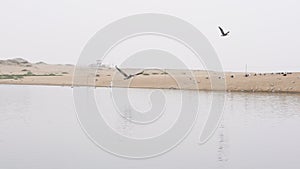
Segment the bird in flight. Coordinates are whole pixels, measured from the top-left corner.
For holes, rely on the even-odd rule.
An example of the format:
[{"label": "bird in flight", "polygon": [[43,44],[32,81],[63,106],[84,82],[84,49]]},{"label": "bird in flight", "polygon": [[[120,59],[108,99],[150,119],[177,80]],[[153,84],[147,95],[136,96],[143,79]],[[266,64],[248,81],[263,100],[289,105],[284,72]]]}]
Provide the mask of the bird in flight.
[{"label": "bird in flight", "polygon": [[229,32],[228,30],[226,33],[225,33],[223,29],[219,26],[218,28],[220,29],[222,35],[220,36],[225,36],[223,37],[228,36]]},{"label": "bird in flight", "polygon": [[136,76],[140,75],[144,73],[144,71],[139,72],[134,74],[128,74],[130,75],[127,74],[119,68],[116,66],[114,67],[124,76],[124,80],[127,80],[135,76]]}]

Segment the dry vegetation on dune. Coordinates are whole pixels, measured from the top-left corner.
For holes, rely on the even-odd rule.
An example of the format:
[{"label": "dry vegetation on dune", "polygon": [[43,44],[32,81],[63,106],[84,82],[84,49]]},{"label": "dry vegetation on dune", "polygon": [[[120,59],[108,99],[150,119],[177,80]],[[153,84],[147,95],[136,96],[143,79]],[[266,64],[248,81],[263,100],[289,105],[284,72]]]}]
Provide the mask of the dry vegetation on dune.
[{"label": "dry vegetation on dune", "polygon": [[[195,76],[195,81],[188,75],[187,71],[181,70],[146,70],[141,74],[129,80],[124,80],[124,77],[114,69],[105,67],[100,69],[95,74],[95,68],[88,69],[90,70],[89,77],[82,77],[83,85],[95,85],[101,87],[107,87],[111,86],[112,79],[114,86],[125,87],[150,88],[179,89],[175,79],[173,78],[179,79],[182,83],[181,89],[211,90],[211,78],[216,78],[216,80],[226,80],[226,91],[232,91],[264,92],[291,92],[293,93],[300,92],[300,72],[285,72],[263,73],[250,73],[246,74],[237,72],[226,72],[224,77],[210,77],[206,71],[192,71]],[[48,64],[42,62],[32,63],[20,58],[15,59],[0,60],[0,84],[45,85],[50,85],[71,86],[73,83],[73,79],[74,65]],[[131,69],[124,69],[124,71],[131,73],[137,72],[139,70]],[[194,81],[197,85],[191,85]],[[171,72],[172,76],[168,73]]]}]

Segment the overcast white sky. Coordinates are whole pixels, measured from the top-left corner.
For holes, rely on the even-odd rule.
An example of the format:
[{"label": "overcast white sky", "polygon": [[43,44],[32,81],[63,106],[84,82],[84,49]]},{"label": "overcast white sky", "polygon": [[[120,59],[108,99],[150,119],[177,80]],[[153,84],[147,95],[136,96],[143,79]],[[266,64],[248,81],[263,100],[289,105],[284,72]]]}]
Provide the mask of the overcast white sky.
[{"label": "overcast white sky", "polygon": [[[39,61],[44,61],[50,63],[76,63],[82,49],[88,40],[100,29],[104,26],[116,20],[129,15],[148,12],[169,14],[183,19],[189,22],[198,28],[209,40],[216,50],[225,70],[243,71],[246,63],[247,63],[250,70],[257,71],[285,70],[292,71],[300,71],[300,0],[294,0],[193,0],[176,1],[174,0],[136,0],[120,1],[112,0],[106,1],[53,0],[49,1],[33,0],[22,1],[10,0],[0,0],[0,59],[18,57],[22,57],[34,62]],[[229,38],[221,38],[217,27],[219,25],[231,31]]]}]

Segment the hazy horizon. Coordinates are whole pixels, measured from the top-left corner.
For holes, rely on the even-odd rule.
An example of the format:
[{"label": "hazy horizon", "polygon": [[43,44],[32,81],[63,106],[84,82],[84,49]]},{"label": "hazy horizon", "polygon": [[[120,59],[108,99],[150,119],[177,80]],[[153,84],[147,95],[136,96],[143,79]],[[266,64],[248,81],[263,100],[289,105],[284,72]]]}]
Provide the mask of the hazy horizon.
[{"label": "hazy horizon", "polygon": [[[297,46],[300,44],[300,36],[298,32],[300,25],[299,19],[300,13],[299,9],[300,4],[297,0],[279,1],[273,1],[269,0],[265,1],[247,1],[229,0],[221,2],[216,0],[210,1],[191,1],[177,2],[169,0],[163,2],[158,0],[148,1],[134,0],[130,2],[106,1],[83,1],[85,2],[67,0],[61,1],[56,0],[45,2],[34,0],[30,0],[25,2],[12,0],[0,2],[0,18],[2,22],[0,32],[0,44],[2,47],[0,51],[0,59],[5,59],[21,57],[32,62],[37,62],[41,61],[49,63],[72,64],[76,64],[81,51],[88,40],[99,30],[106,25],[114,21],[123,17],[135,14],[148,12],[153,13],[162,13],[172,15],[183,19],[197,27],[208,39],[214,47],[217,53],[225,71],[244,71],[246,63],[249,71],[300,71],[300,51]],[[230,30],[229,37],[221,37],[217,26],[221,26],[226,30]],[[117,59],[111,61],[111,64],[119,64]],[[185,56],[181,56],[183,60]]]}]

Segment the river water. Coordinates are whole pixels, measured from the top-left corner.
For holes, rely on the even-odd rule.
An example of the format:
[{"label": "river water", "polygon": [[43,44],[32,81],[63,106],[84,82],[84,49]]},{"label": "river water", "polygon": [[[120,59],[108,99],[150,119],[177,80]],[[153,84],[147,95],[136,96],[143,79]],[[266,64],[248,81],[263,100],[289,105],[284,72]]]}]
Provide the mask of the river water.
[{"label": "river water", "polygon": [[[33,86],[0,85],[0,169],[17,169],[21,168],[32,169],[68,169],[91,169],[96,168],[115,169],[119,168],[126,169],[167,169],[197,168],[210,169],[224,168],[233,169],[280,169],[284,168],[295,169],[300,168],[300,95],[296,94],[254,93],[226,93],[226,99],[223,116],[218,128],[210,139],[204,144],[199,144],[198,140],[203,123],[201,124],[209,112],[211,92],[199,92],[199,98],[201,111],[191,132],[183,142],[170,151],[162,155],[151,158],[138,160],[119,157],[104,151],[92,141],[83,130],[77,117],[73,96],[73,89],[68,87]],[[111,110],[110,104],[104,101],[110,100],[110,88],[96,88],[95,93],[95,98],[104,109],[104,117],[115,131],[127,136],[143,138],[160,134],[166,129],[172,127],[173,122],[180,113],[178,98],[180,90],[159,90],[166,93],[166,113],[149,127],[138,128],[138,124],[132,124],[123,118],[115,115]],[[151,103],[147,97],[150,89],[129,89],[136,109],[146,110],[151,108]]]}]

